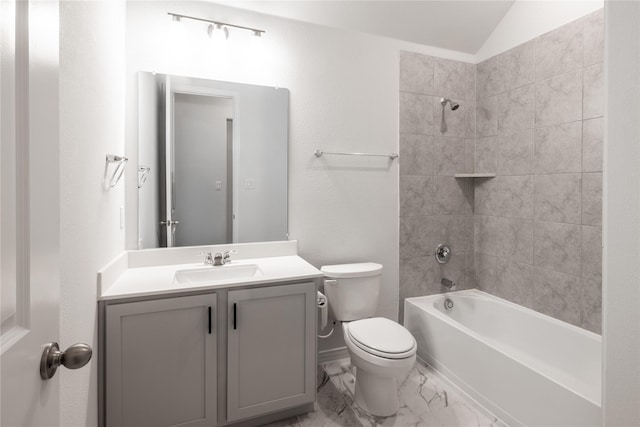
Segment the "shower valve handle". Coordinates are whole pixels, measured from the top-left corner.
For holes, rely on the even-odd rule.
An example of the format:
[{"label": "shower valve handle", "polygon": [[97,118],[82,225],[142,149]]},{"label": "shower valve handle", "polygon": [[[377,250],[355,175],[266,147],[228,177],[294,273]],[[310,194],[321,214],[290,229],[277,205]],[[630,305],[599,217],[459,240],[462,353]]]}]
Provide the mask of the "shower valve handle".
[{"label": "shower valve handle", "polygon": [[437,248],[435,254],[436,259],[438,263],[443,264],[447,263],[452,253],[451,249],[450,248],[447,244],[440,244]]}]

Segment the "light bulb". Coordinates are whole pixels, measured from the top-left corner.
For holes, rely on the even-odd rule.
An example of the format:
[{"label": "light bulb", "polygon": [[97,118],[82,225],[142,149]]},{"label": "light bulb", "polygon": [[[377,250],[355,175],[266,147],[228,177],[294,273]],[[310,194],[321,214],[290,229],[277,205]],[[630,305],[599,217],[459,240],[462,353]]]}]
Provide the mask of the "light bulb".
[{"label": "light bulb", "polygon": [[216,23],[217,24],[212,24],[208,26],[208,30],[207,31],[210,38],[214,44],[223,44],[227,40],[229,36],[229,32],[227,28],[221,25]]},{"label": "light bulb", "polygon": [[260,50],[262,46],[262,33],[263,32],[255,30],[253,35],[251,43],[254,50]]},{"label": "light bulb", "polygon": [[182,23],[181,17],[176,15],[171,15],[170,33],[174,36],[181,36],[184,31],[184,27]]}]

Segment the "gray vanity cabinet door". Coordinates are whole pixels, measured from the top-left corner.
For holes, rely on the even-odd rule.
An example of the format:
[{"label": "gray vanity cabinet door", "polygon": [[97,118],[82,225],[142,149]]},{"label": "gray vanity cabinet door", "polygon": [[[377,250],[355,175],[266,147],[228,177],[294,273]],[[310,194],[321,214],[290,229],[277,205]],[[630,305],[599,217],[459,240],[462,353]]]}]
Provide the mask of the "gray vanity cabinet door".
[{"label": "gray vanity cabinet door", "polygon": [[296,284],[232,291],[228,295],[228,373],[227,396],[227,421],[234,421],[271,412],[303,405],[315,400],[316,328],[316,290],[315,283]]},{"label": "gray vanity cabinet door", "polygon": [[215,327],[216,295],[212,294],[111,305],[106,307],[106,423],[108,427],[178,426],[185,427],[214,426],[216,422],[216,338]]}]

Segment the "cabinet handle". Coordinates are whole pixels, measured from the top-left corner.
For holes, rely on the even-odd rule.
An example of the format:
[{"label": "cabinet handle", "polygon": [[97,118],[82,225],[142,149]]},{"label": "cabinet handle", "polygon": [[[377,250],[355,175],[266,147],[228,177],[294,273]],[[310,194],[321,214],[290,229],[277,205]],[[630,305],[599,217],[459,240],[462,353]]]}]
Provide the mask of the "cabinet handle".
[{"label": "cabinet handle", "polygon": [[236,330],[237,328],[236,320],[237,318],[237,305],[235,302],[233,305],[233,329]]},{"label": "cabinet handle", "polygon": [[208,333],[211,334],[212,334],[212,308],[210,305],[208,308]]}]

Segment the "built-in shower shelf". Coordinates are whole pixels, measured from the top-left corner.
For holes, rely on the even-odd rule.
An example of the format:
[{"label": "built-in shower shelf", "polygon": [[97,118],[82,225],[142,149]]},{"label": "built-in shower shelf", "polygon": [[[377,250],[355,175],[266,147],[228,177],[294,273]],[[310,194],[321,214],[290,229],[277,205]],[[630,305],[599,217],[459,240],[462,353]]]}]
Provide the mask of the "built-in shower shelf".
[{"label": "built-in shower shelf", "polygon": [[492,178],[496,177],[496,173],[460,173],[453,176],[456,178]]}]

